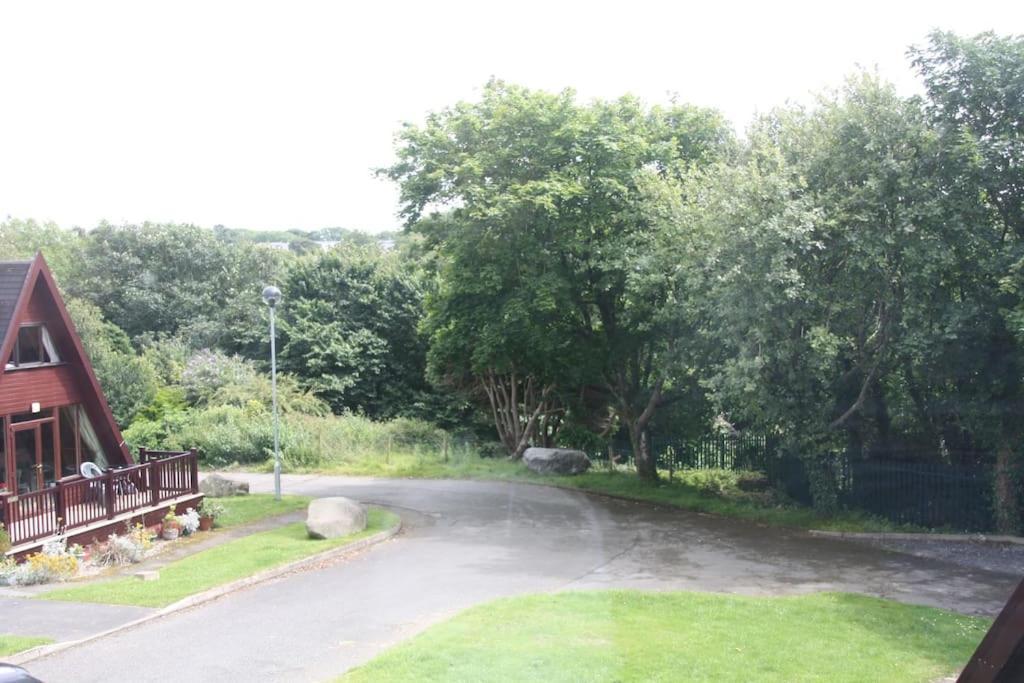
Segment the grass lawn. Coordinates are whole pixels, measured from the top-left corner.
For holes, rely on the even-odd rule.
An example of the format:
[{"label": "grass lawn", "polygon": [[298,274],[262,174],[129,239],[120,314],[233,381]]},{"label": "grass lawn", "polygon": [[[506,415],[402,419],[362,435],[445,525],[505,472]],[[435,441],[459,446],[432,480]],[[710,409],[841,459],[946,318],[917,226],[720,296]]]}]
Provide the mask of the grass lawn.
[{"label": "grass lawn", "polygon": [[256,573],[262,570],[303,558],[332,548],[350,543],[392,527],[398,523],[398,516],[384,510],[371,507],[368,511],[368,525],[365,531],[339,539],[321,540],[309,539],[303,522],[249,535],[171,563],[160,569],[159,580],[146,582],[130,577],[49,591],[38,595],[40,599],[134,605],[149,607],[163,607],[188,596]]},{"label": "grass lawn", "polygon": [[254,494],[210,499],[220,504],[226,509],[223,516],[217,519],[216,528],[230,528],[268,517],[305,509],[313,498],[305,496],[283,495],[281,501],[275,501],[272,494]]},{"label": "grass lawn", "polygon": [[54,639],[43,637],[35,637],[12,635],[0,635],[0,656],[8,656],[39,646],[53,643]]},{"label": "grass lawn", "polygon": [[451,478],[512,480],[574,488],[674,506],[689,510],[745,519],[766,524],[799,528],[862,532],[919,531],[864,514],[846,512],[830,517],[822,517],[809,508],[798,506],[770,506],[741,497],[725,497],[709,494],[679,481],[668,482],[666,472],[661,483],[654,485],[642,481],[631,471],[596,469],[578,476],[544,476],[533,473],[520,463],[510,462],[503,458],[482,458],[471,452],[452,452],[446,463],[438,453],[397,451],[393,453],[365,453],[332,460],[315,467],[290,470],[296,472],[360,476],[427,478]]},{"label": "grass lawn", "polygon": [[991,622],[949,612],[849,594],[821,594],[793,597],[763,598],[680,592],[597,591],[536,595],[501,600],[472,608],[396,647],[339,679],[346,682],[391,681],[500,681],[527,680],[558,681],[752,681],[787,683],[800,681],[923,683],[957,670],[965,664]]}]

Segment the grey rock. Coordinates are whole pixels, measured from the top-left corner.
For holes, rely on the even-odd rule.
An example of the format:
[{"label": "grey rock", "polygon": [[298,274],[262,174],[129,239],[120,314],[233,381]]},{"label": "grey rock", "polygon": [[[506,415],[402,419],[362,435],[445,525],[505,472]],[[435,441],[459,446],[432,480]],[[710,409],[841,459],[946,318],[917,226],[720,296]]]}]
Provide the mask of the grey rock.
[{"label": "grey rock", "polygon": [[524,462],[529,469],[540,474],[575,475],[587,471],[591,466],[590,460],[582,451],[567,449],[533,447],[526,449],[523,455]]},{"label": "grey rock", "polygon": [[367,523],[367,518],[365,510],[360,504],[350,499],[342,497],[327,497],[313,500],[308,507],[306,525],[308,534],[311,538],[324,539],[342,537],[365,530]]},{"label": "grey rock", "polygon": [[217,474],[213,474],[204,478],[200,483],[200,491],[206,495],[212,497],[225,497],[249,494],[249,486],[248,482],[242,482],[231,480]]}]

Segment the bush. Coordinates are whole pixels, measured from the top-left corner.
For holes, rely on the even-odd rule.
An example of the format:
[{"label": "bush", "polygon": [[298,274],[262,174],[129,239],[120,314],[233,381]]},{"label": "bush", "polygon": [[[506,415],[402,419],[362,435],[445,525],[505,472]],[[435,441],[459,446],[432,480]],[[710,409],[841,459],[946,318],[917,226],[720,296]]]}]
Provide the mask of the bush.
[{"label": "bush", "polygon": [[91,556],[94,563],[100,566],[119,566],[141,562],[144,557],[146,549],[131,536],[120,536],[112,533],[108,538],[107,542],[94,549]]},{"label": "bush", "polygon": [[79,561],[75,555],[66,552],[58,553],[37,552],[29,555],[26,561],[15,570],[13,577],[13,583],[20,585],[30,585],[68,580],[77,573]]},{"label": "bush", "polygon": [[677,474],[682,482],[699,490],[704,493],[721,496],[736,492],[739,476],[736,471],[723,469],[689,469],[687,470],[680,470]]}]

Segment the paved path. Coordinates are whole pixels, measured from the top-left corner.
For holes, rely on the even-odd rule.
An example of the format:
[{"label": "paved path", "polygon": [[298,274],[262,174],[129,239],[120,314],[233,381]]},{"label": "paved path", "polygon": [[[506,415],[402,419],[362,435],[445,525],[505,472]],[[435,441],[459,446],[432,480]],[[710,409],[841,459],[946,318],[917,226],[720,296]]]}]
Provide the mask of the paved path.
[{"label": "paved path", "polygon": [[[225,597],[217,601],[26,665],[30,672],[46,681],[167,680],[215,681],[234,680],[302,681],[330,679],[393,644],[470,605],[499,596],[541,591],[619,587],[727,591],[761,595],[833,590],[854,591],[974,613],[995,613],[1019,578],[889,552],[847,542],[670,509],[523,484],[458,481],[386,480],[294,476],[284,478],[287,493],[347,495],[362,501],[389,505],[401,513],[407,529],[398,537],[358,555],[312,571],[299,572]],[[256,492],[270,490],[270,476],[246,475]]]}]

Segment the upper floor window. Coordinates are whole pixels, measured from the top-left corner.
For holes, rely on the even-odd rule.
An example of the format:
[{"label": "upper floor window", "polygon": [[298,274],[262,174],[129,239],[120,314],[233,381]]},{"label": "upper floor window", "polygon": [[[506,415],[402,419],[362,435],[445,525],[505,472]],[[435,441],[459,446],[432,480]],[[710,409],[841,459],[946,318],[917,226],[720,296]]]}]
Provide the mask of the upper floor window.
[{"label": "upper floor window", "polygon": [[23,325],[19,328],[17,340],[10,360],[7,366],[9,368],[28,367],[61,362],[52,340],[45,326],[40,324]]}]

